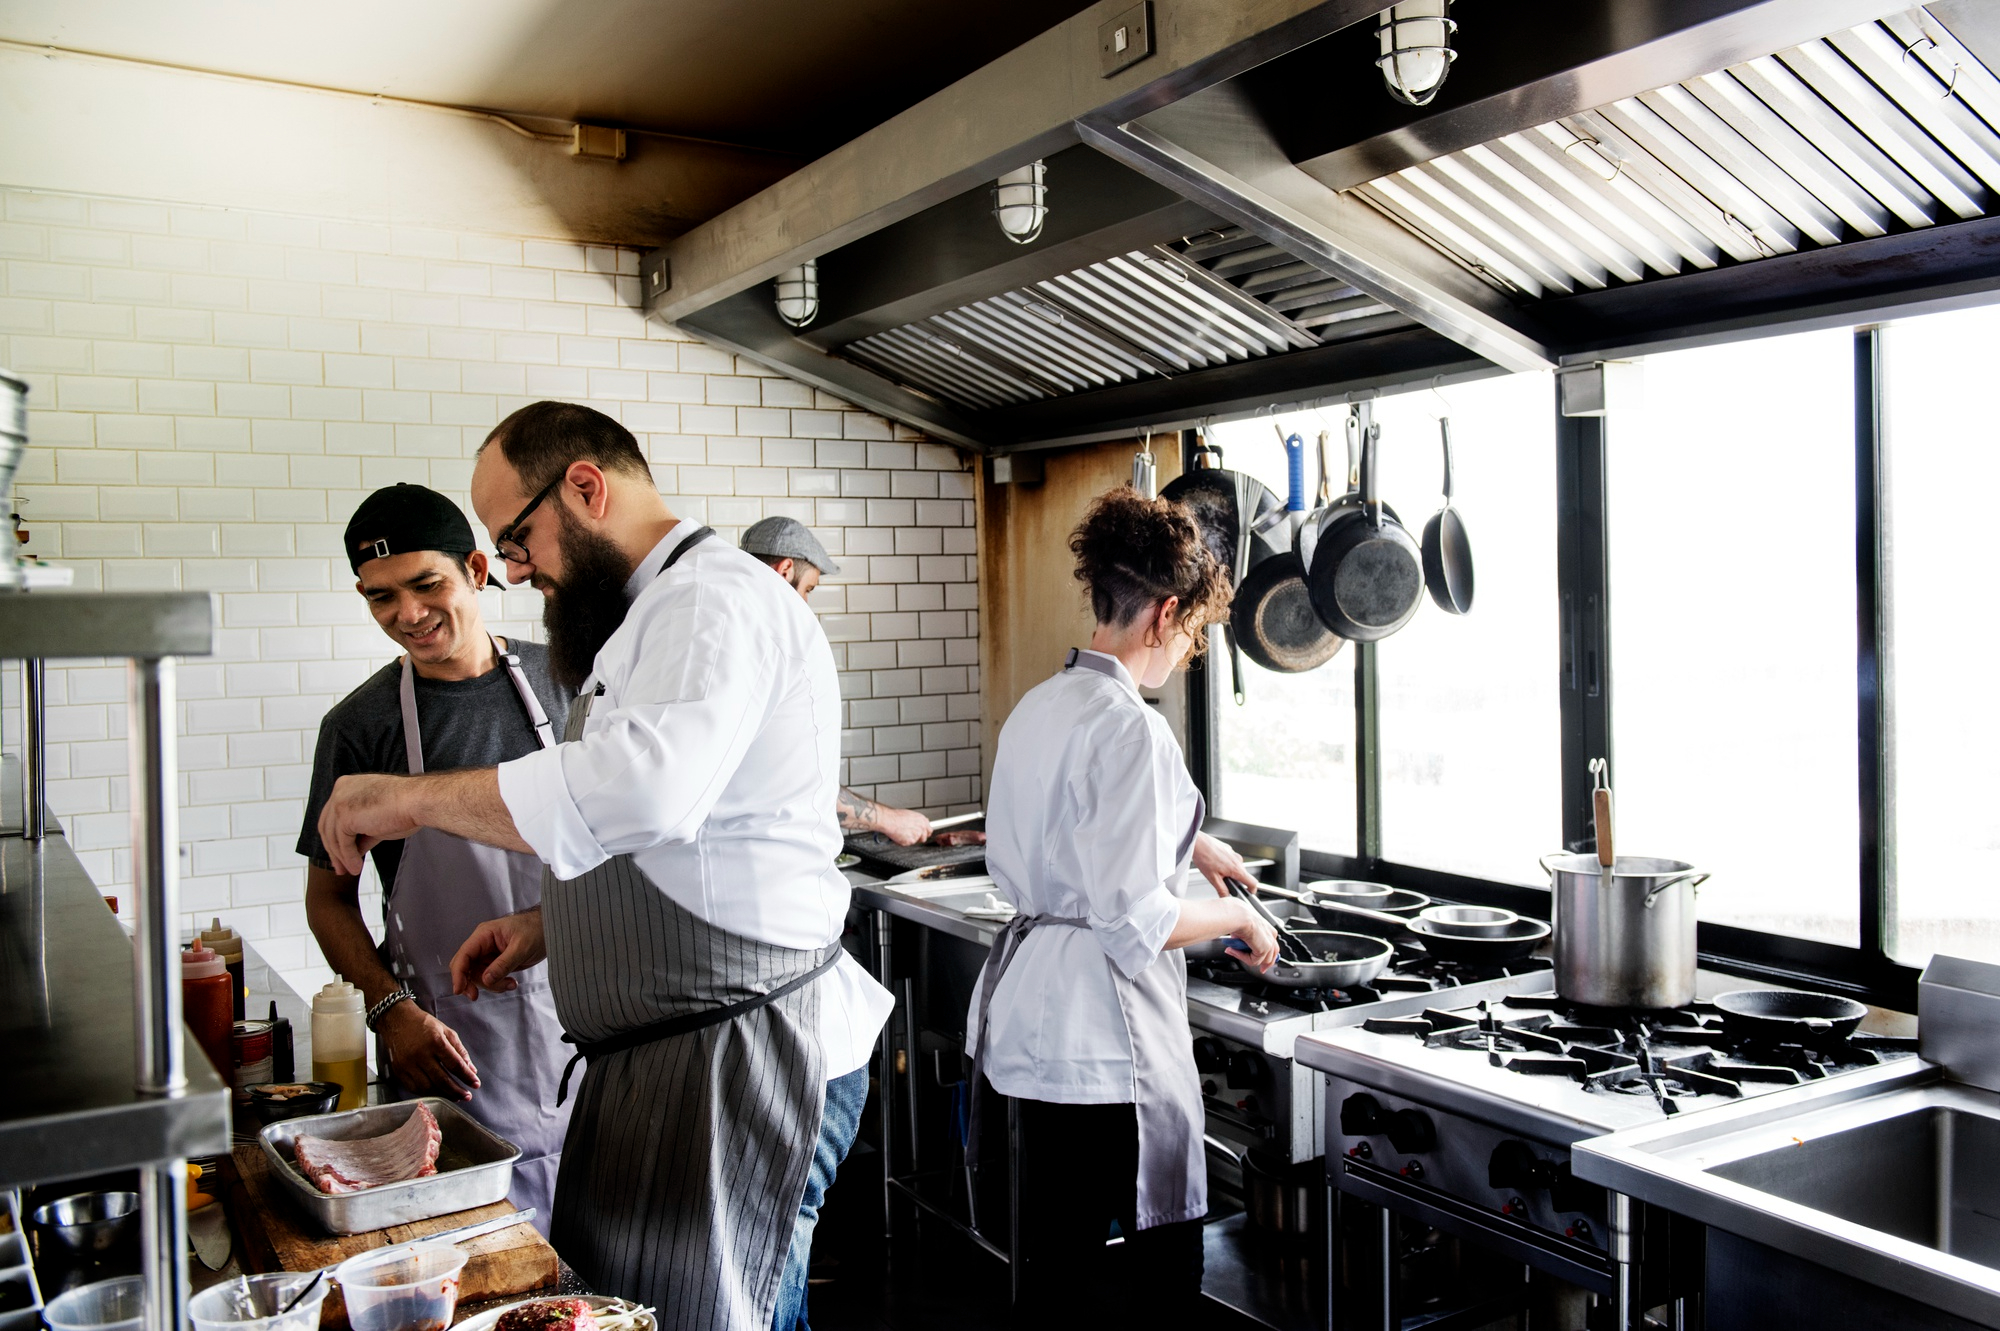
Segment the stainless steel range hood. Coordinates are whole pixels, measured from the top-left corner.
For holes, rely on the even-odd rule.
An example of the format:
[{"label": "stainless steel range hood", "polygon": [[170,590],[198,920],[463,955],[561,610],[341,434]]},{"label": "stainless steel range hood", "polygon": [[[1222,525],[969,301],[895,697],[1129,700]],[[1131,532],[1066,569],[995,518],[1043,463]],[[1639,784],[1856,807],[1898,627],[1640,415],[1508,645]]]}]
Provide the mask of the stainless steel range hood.
[{"label": "stainless steel range hood", "polygon": [[[2000,285],[2000,82],[1980,56],[1990,28],[1945,4],[1917,11],[1874,0],[1555,0],[1528,23],[1507,0],[1458,0],[1461,58],[1437,103],[1421,110],[1390,106],[1371,65],[1373,17],[1369,4],[1237,5],[1239,26],[1217,30],[1212,4],[1155,0],[1162,51],[1119,76],[1097,79],[1092,34],[1116,3],[1085,14],[650,257],[645,265],[651,312],[849,399],[954,441],[991,451],[1107,437],[1393,385],[1589,360],[1627,350],[1973,298]],[[1039,155],[1049,161],[1050,221],[1038,243],[1019,248],[999,234],[983,180]],[[823,313],[800,333],[772,313],[766,269],[811,257],[819,262]],[[912,174],[876,156],[909,148],[927,128],[947,137],[931,151],[932,191],[887,198],[868,173]],[[1061,57],[1070,66],[1030,107],[1010,85]],[[797,218],[774,211],[804,190],[814,202]],[[1011,155],[975,156],[1019,134]]]}]

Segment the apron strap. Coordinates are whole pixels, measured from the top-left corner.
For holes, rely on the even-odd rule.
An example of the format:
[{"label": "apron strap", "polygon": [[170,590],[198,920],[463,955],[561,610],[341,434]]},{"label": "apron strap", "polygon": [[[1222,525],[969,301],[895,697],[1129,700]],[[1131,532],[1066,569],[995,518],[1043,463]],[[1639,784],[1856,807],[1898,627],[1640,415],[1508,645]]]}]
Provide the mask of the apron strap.
[{"label": "apron strap", "polygon": [[[502,651],[497,640],[489,636],[499,665],[507,671],[541,747],[548,748],[554,745],[552,724],[520,667],[518,654]],[[414,672],[410,655],[402,657],[399,691],[408,771],[413,775],[425,773],[422,753],[421,736],[414,687]]]},{"label": "apron strap", "polygon": [[1057,917],[1045,915],[1015,916],[1000,930],[992,943],[984,970],[973,1047],[973,1064],[966,1147],[968,1165],[976,1161],[981,1119],[980,1106],[988,1019],[993,995],[1028,933],[1044,925],[1089,928],[1088,919],[1081,917]]},{"label": "apron strap", "polygon": [[408,772],[413,775],[425,772],[414,687],[414,672],[411,658],[406,653],[402,660],[399,692]]},{"label": "apron strap", "polygon": [[744,1000],[651,1023],[596,1041],[580,1041],[565,1031],[561,1040],[576,1047],[576,1052],[565,1066],[558,1089],[557,1108],[565,1102],[573,1069],[579,1060],[599,1057],[718,1025],[754,1011],[806,986],[827,973],[839,962],[843,950],[837,939],[813,969],[769,991]]},{"label": "apron strap", "polygon": [[681,557],[698,545],[716,534],[712,527],[702,526],[696,530],[672,551],[662,565],[656,576],[673,567]]},{"label": "apron strap", "polygon": [[1111,679],[1122,682],[1120,668],[1102,654],[1070,648],[1066,656],[1063,671],[1080,668],[1102,674]]},{"label": "apron strap", "polygon": [[497,638],[494,643],[496,653],[508,672],[516,692],[524,707],[541,747],[545,749],[554,746],[553,726],[539,699],[525,677],[518,655],[512,652],[501,652]]}]

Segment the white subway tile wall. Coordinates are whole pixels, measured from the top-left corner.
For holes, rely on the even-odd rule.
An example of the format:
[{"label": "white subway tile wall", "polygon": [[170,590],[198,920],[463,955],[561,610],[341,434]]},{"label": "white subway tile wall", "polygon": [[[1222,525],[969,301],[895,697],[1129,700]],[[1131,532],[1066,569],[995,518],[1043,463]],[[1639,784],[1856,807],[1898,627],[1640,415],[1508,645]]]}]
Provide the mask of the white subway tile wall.
[{"label": "white subway tile wall", "polygon": [[[318,722],[329,706],[395,654],[354,593],[338,537],[349,513],[371,489],[402,480],[428,484],[464,501],[475,447],[514,408],[542,397],[583,402],[622,420],[640,439],[676,512],[705,521],[732,540],[753,520],[780,513],[808,522],[842,567],[812,597],[843,673],[843,782],[884,801],[944,814],[977,806],[980,777],[973,474],[956,451],[639,315],[637,251],[7,188],[0,220],[0,363],[31,383],[31,446],[16,483],[36,553],[74,567],[79,587],[210,589],[221,604],[217,656],[179,664],[184,923],[222,916],[308,993],[330,974],[304,923],[304,862],[294,853]],[[51,801],[93,878],[109,893],[128,883],[123,667],[98,661],[49,668]],[[484,608],[497,632],[540,637],[538,594],[492,591]],[[5,677],[11,748],[18,734],[18,672]],[[364,913],[380,923],[370,883]]]}]

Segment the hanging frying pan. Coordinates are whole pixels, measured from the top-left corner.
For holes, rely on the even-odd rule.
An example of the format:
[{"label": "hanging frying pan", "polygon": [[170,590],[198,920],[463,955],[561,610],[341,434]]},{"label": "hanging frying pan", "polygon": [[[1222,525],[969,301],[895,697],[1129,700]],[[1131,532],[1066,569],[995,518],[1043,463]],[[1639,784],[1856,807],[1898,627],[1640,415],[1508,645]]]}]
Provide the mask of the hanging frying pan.
[{"label": "hanging frying pan", "polygon": [[[1301,673],[1325,663],[1339,650],[1342,640],[1327,630],[1313,609],[1305,581],[1303,566],[1295,552],[1287,550],[1269,557],[1249,570],[1237,588],[1231,610],[1231,627],[1234,641],[1255,664],[1277,673]],[[1303,511],[1303,468],[1293,467],[1290,473],[1291,494],[1288,511]],[[1319,497],[1321,508],[1326,506],[1328,484],[1325,469],[1325,435],[1320,440],[1321,475]],[[1286,440],[1288,454],[1298,436]]]},{"label": "hanging frying pan", "polygon": [[1448,418],[1440,418],[1439,423],[1444,462],[1443,507],[1427,522],[1422,539],[1422,556],[1425,584],[1434,602],[1448,613],[1463,615],[1471,609],[1474,591],[1474,569],[1468,536],[1462,519],[1453,505],[1453,464]]},{"label": "hanging frying pan", "polygon": [[1309,572],[1320,533],[1339,511],[1359,506],[1359,462],[1361,452],[1357,418],[1350,412],[1345,421],[1347,456],[1344,493],[1338,501],[1331,500],[1326,448],[1328,432],[1322,431],[1318,443],[1321,481],[1319,486],[1317,507],[1303,518],[1294,535],[1293,548],[1303,569]]},{"label": "hanging frying pan", "polygon": [[1305,576],[1313,606],[1323,623],[1339,637],[1360,642],[1375,642],[1398,631],[1415,615],[1424,594],[1422,554],[1418,544],[1379,497],[1376,486],[1379,426],[1370,422],[1363,433],[1360,472],[1360,501],[1358,507],[1338,509],[1322,528]]},{"label": "hanging frying pan", "polygon": [[1285,530],[1286,507],[1268,487],[1253,477],[1223,468],[1221,447],[1203,441],[1195,456],[1192,468],[1162,487],[1160,497],[1184,504],[1195,518],[1211,551],[1229,574],[1232,586],[1238,585],[1246,571],[1283,550],[1290,534]]}]

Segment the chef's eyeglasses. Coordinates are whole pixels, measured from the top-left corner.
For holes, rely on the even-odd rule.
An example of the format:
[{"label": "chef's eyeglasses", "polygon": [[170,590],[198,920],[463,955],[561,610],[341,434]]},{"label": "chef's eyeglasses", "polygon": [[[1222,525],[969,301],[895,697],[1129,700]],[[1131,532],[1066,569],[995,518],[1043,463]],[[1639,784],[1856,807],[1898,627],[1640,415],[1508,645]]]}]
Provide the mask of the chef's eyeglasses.
[{"label": "chef's eyeglasses", "polygon": [[519,533],[519,529],[542,503],[561,486],[566,476],[566,468],[564,473],[560,474],[539,492],[495,538],[495,548],[501,560],[513,563],[527,563],[530,559],[529,553]]}]

